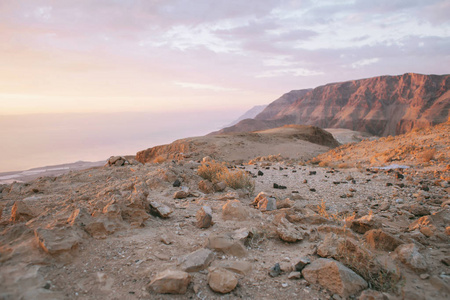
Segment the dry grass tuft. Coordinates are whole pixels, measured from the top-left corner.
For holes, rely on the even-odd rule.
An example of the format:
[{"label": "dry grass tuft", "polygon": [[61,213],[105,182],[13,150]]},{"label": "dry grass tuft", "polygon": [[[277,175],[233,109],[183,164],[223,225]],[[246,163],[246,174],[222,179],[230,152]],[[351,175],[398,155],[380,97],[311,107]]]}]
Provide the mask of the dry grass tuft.
[{"label": "dry grass tuft", "polygon": [[203,178],[212,182],[215,182],[220,181],[218,178],[220,174],[225,172],[228,171],[228,170],[224,163],[220,163],[213,161],[209,162],[203,163],[202,164],[199,168],[198,167],[197,174]]}]

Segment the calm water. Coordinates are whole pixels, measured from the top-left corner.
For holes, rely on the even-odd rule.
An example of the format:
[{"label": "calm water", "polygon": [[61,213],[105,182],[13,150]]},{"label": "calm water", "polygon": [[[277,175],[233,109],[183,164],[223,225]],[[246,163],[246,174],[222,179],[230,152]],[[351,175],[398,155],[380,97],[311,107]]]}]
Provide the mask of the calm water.
[{"label": "calm water", "polygon": [[138,151],[157,145],[166,144],[180,138],[203,135],[216,130],[238,117],[243,112],[229,111],[206,112],[196,111],[198,112],[156,113],[79,114],[28,115],[18,116],[0,116],[0,172],[24,170],[31,168],[80,161],[97,161],[106,159],[112,155],[121,155],[134,154]]}]

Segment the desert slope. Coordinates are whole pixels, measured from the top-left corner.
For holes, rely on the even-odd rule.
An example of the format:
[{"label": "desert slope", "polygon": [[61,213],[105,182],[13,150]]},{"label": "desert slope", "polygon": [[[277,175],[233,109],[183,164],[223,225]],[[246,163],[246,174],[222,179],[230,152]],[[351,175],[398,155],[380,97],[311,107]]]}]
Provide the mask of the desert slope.
[{"label": "desert slope", "polygon": [[[426,75],[410,73],[396,76],[383,76],[337,83],[332,83],[315,88],[302,95],[298,95],[296,101],[281,101],[285,96],[275,101],[256,117],[252,129],[262,126],[266,127],[271,125],[280,126],[284,124],[305,124],[317,126],[323,128],[344,128],[356,131],[367,132],[374,135],[383,136],[401,134],[416,128],[420,128],[445,122],[449,116],[450,102],[450,75]],[[247,130],[249,121],[247,120],[225,129],[217,133],[230,132],[241,132]]]},{"label": "desert slope", "polygon": [[161,160],[187,158],[198,160],[205,156],[210,156],[214,159],[228,161],[245,161],[260,156],[264,156],[278,154],[286,158],[297,159],[304,159],[311,158],[330,149],[339,145],[330,133],[313,126],[287,125],[279,128],[261,131],[206,136],[189,138],[178,140],[168,145],[158,146],[141,151],[136,154],[136,160],[142,163],[152,162],[156,160]]}]

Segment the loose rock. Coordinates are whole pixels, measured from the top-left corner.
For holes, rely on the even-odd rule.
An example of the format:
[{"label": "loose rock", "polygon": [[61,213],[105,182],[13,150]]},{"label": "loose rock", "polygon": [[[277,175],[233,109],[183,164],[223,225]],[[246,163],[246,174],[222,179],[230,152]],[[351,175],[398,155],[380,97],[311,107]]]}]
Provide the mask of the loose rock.
[{"label": "loose rock", "polygon": [[197,211],[196,216],[196,221],[197,219],[196,226],[199,228],[208,228],[213,225],[212,218],[212,211],[210,207],[208,206],[203,206],[202,208]]},{"label": "loose rock", "polygon": [[225,269],[221,268],[213,268],[209,273],[207,277],[208,284],[213,291],[224,294],[228,293],[235,289],[237,285],[238,281],[235,275],[231,272]]},{"label": "loose rock", "polygon": [[187,272],[175,270],[165,270],[164,272],[158,273],[148,286],[148,289],[157,293],[164,294],[185,294],[187,290],[189,284],[191,280],[191,276]]},{"label": "loose rock", "polygon": [[214,259],[214,254],[211,250],[203,248],[200,249],[195,251],[186,256],[183,260],[182,266],[181,266],[184,271],[189,272],[197,272],[201,270],[206,269],[209,265]]}]

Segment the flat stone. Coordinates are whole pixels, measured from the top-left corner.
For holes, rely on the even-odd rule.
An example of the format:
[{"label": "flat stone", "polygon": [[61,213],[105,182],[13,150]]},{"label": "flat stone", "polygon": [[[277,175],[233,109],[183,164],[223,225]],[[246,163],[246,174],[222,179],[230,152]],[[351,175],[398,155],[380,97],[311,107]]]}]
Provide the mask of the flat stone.
[{"label": "flat stone", "polygon": [[288,276],[288,279],[300,279],[301,277],[301,272],[297,271],[295,271],[291,272]]},{"label": "flat stone", "polygon": [[208,237],[207,246],[208,248],[223,252],[226,254],[241,257],[245,256],[247,253],[247,251],[243,244],[238,240],[234,239],[231,234],[212,234]]},{"label": "flat stone", "polygon": [[252,265],[250,262],[244,261],[223,261],[218,264],[218,267],[220,267],[241,275],[245,275],[249,274],[252,270]]},{"label": "flat stone", "polygon": [[165,271],[158,273],[148,286],[148,289],[157,293],[164,294],[185,294],[188,286],[191,280],[191,276],[187,272],[176,270],[165,270]]},{"label": "flat stone", "polygon": [[277,228],[276,231],[280,239],[286,242],[290,242],[291,243],[303,240],[304,234],[304,232],[298,229],[295,225],[291,223],[285,218],[281,218],[281,219]]},{"label": "flat stone", "polygon": [[173,198],[176,199],[183,199],[188,197],[189,195],[189,193],[185,191],[181,190],[182,191],[178,191],[174,193]]}]

